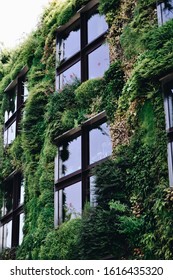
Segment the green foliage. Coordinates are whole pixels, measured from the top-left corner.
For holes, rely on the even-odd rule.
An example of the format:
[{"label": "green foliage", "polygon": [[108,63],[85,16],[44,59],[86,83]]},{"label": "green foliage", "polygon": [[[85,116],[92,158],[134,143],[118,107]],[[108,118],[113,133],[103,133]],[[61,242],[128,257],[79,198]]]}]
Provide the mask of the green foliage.
[{"label": "green foliage", "polygon": [[43,245],[41,246],[40,255],[39,254],[40,259],[53,260],[65,260],[69,259],[72,260],[79,259],[79,248],[78,246],[80,229],[81,225],[81,219],[73,219],[63,224],[57,229],[50,232],[47,236],[45,240]]},{"label": "green foliage", "polygon": [[76,100],[78,105],[82,108],[89,111],[91,104],[95,97],[99,95],[101,96],[102,95],[103,87],[103,79],[91,79],[87,81],[82,83],[75,91]]},{"label": "green foliage", "polygon": [[88,214],[83,217],[82,222],[82,230],[80,236],[80,244],[81,248],[80,249],[81,259],[99,259],[110,258],[121,259],[125,255],[129,248],[124,235],[119,233],[119,223],[118,219],[119,215],[116,211],[104,210],[98,207],[94,209],[91,209]]},{"label": "green foliage", "polygon": [[101,14],[106,14],[114,11],[115,13],[115,11],[118,7],[120,2],[119,0],[110,0],[109,2],[105,0],[100,0],[99,6],[99,10]]},{"label": "green foliage", "polygon": [[0,255],[0,260],[15,260],[16,258],[16,248],[9,248],[11,249],[6,249],[1,252]]},{"label": "green foliage", "polygon": [[[172,259],[173,255],[172,223],[173,219],[173,193],[168,191],[167,148],[162,91],[160,87],[159,78],[171,72],[173,65],[173,20],[169,21],[161,27],[156,26],[155,0],[142,0],[135,2],[135,8],[129,15],[124,1],[113,0],[109,1],[101,0],[99,4],[99,10],[101,14],[105,14],[109,23],[113,23],[121,36],[111,40],[114,35],[110,33],[111,51],[120,47],[120,62],[111,57],[112,64],[101,79],[94,79],[81,83],[75,79],[72,84],[67,85],[60,91],[54,93],[55,45],[55,34],[58,26],[67,22],[88,0],[72,0],[64,2],[53,0],[43,14],[36,31],[32,32],[25,42],[14,51],[10,52],[3,50],[0,54],[0,109],[1,131],[4,124],[4,112],[10,110],[14,104],[10,104],[3,91],[25,65],[29,65],[28,80],[30,95],[26,103],[23,120],[21,124],[21,132],[10,147],[4,149],[2,138],[0,145],[0,184],[2,190],[3,180],[15,169],[22,170],[26,179],[25,200],[25,215],[24,238],[22,245],[17,249],[17,257],[8,250],[2,253],[0,258],[7,259],[15,258],[20,259],[103,259],[109,257],[116,259]],[[129,137],[128,145],[119,145],[117,149],[114,131],[112,129],[115,150],[112,157],[93,170],[95,178],[95,192],[98,204],[94,209],[87,205],[82,218],[68,221],[55,230],[53,225],[54,215],[54,159],[57,149],[53,144],[53,140],[64,132],[76,126],[89,117],[105,109],[112,126],[114,124],[116,113],[126,117],[128,121]],[[123,137],[119,126],[119,137]],[[0,197],[0,203],[2,206],[2,191]],[[165,4],[169,5],[169,1],[165,0]],[[124,22],[129,22],[125,27]]]},{"label": "green foliage", "polygon": [[107,115],[109,118],[109,119],[113,121],[114,119],[114,115],[118,106],[118,100],[121,94],[122,94],[122,90],[124,85],[124,73],[122,69],[121,62],[117,61],[116,61],[110,65],[109,69],[105,72],[104,77],[104,88],[102,96],[102,102],[101,106],[102,110],[106,110]]}]

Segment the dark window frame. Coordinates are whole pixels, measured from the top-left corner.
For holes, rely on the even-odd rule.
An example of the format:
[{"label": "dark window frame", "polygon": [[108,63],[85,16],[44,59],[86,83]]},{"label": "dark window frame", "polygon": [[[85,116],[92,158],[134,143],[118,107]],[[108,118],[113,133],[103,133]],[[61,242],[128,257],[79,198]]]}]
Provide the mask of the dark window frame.
[{"label": "dark window frame", "polygon": [[4,124],[4,135],[7,130],[7,140],[5,144],[4,142],[4,146],[7,146],[11,144],[9,143],[8,142],[8,130],[12,125],[15,121],[16,122],[15,129],[15,135],[14,139],[20,132],[20,123],[22,116],[22,111],[24,107],[25,102],[24,99],[24,84],[25,84],[27,80],[27,76],[28,68],[26,65],[20,72],[16,78],[16,79],[11,82],[6,88],[5,90],[5,94],[7,94],[9,99],[14,95],[15,96],[16,95],[17,102],[16,107],[16,109]]},{"label": "dark window frame", "polygon": [[[12,229],[11,244],[11,248],[13,247],[17,247],[19,244],[19,234],[20,230],[19,226],[20,222],[20,214],[24,213],[24,203],[20,204],[20,193],[21,183],[23,179],[23,177],[21,173],[19,172],[14,172],[4,181],[3,186],[4,184],[4,189],[10,184],[11,184],[12,190],[12,209],[0,218],[0,226],[3,227],[9,222],[12,221]],[[3,245],[3,240],[1,240],[1,244]],[[7,249],[2,247],[1,249]]]},{"label": "dark window frame", "polygon": [[[101,113],[83,123],[80,127],[76,128],[73,129],[56,138],[54,143],[58,146],[63,145],[61,144],[66,143],[75,139],[79,136],[81,136],[81,169],[73,172],[63,177],[59,178],[55,181],[54,191],[55,193],[68,187],[76,183],[81,182],[82,194],[82,210],[84,207],[85,203],[90,201],[90,192],[89,187],[90,183],[90,179],[93,175],[93,168],[97,166],[108,159],[111,156],[108,156],[102,159],[90,164],[89,161],[89,151],[90,147],[89,138],[89,133],[92,129],[97,127],[100,125],[108,122],[105,112],[101,112]],[[60,224],[59,219],[60,215],[58,213],[58,224]]]},{"label": "dark window frame", "polygon": [[[168,167],[169,181],[170,187],[173,187],[173,106],[172,109],[172,113],[170,110],[170,102],[173,102],[173,92],[171,96],[171,89],[173,89],[173,73],[171,73],[160,79],[162,86],[163,97],[164,101],[165,119],[166,127],[166,131],[168,142],[167,146],[168,160]],[[172,126],[171,123],[171,116],[172,118]]]},{"label": "dark window frame", "polygon": [[[98,1],[91,1],[91,2],[78,12],[76,17],[72,23],[71,24],[71,21],[69,26],[64,25],[64,27],[60,27],[57,31],[57,40],[56,44],[58,47],[58,42],[63,38],[64,32],[68,33],[68,30],[73,30],[73,26],[79,25],[80,31],[80,50],[71,56],[64,60],[60,61],[59,60],[59,64],[56,68],[56,74],[57,80],[59,76],[59,79],[57,89],[58,90],[62,89],[60,86],[60,75],[77,63],[80,62],[80,81],[83,82],[87,80],[88,80],[89,76],[88,69],[89,68],[88,55],[104,44],[106,40],[107,31],[104,32],[97,37],[95,39],[88,43],[87,40],[87,33],[88,35],[87,25],[88,15],[92,13],[94,14],[97,11],[98,7]],[[57,46],[57,55],[59,51]],[[60,55],[57,56],[60,58]]]}]

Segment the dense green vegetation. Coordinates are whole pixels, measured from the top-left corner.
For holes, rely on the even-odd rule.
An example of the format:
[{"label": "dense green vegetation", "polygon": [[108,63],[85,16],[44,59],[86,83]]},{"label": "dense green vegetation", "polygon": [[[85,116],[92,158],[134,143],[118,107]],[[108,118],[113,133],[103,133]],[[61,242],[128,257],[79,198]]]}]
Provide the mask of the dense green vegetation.
[{"label": "dense green vegetation", "polygon": [[[29,68],[28,76],[29,90],[30,94],[25,107],[25,115],[21,125],[21,132],[10,147],[4,149],[2,138],[0,142],[0,185],[2,189],[4,179],[15,169],[22,171],[26,179],[24,239],[22,245],[17,249],[16,257],[13,250],[4,251],[0,258],[37,259],[103,259],[108,257],[116,259],[173,259],[173,194],[169,187],[167,165],[167,144],[162,90],[159,79],[173,70],[173,20],[169,21],[159,28],[157,25],[155,0],[111,1],[101,0],[99,6],[100,13],[105,14],[110,27],[108,37],[112,58],[112,63],[101,79],[95,79],[87,81],[82,84],[76,80],[71,84],[67,85],[60,93],[54,92],[55,62],[55,36],[57,27],[67,22],[81,6],[89,1],[67,0],[64,4],[59,1],[53,1],[43,14],[37,29],[17,49],[10,52],[4,49],[0,54],[0,117],[2,130],[4,119],[4,112],[9,107],[4,90],[10,82],[26,64]],[[75,127],[94,114],[105,110],[111,123],[113,145],[114,149],[112,158],[94,170],[98,206],[93,208],[86,204],[82,219],[76,219],[68,221],[58,228],[54,230],[54,203],[53,199],[54,175],[54,157],[57,151],[53,139],[71,128]],[[121,137],[117,141],[115,131],[118,126]],[[2,206],[2,195],[0,202]]]}]

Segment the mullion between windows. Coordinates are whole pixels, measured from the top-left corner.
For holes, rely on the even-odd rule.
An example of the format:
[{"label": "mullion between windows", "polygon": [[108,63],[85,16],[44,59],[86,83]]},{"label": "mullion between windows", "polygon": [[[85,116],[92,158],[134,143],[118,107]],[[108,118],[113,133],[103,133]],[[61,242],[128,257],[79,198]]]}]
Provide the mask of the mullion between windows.
[{"label": "mullion between windows", "polygon": [[81,147],[82,151],[81,156],[82,154],[82,204],[83,208],[86,201],[88,190],[88,172],[87,170],[89,162],[89,134],[88,127],[82,127],[82,143]]}]

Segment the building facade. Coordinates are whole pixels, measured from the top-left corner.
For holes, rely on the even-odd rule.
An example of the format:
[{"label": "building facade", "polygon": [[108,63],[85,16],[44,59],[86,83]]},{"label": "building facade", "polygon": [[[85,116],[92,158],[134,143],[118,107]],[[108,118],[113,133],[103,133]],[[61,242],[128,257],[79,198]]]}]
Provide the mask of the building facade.
[{"label": "building facade", "polygon": [[[16,252],[15,258],[22,259],[147,259],[159,258],[164,259],[171,259],[173,255],[171,236],[172,231],[173,171],[172,103],[173,82],[172,17],[172,1],[151,1],[147,4],[142,1],[114,1],[110,2],[94,0],[84,1],[53,1],[41,20],[38,30],[21,46],[20,53],[13,66],[11,58],[3,67],[4,76],[0,82],[1,98],[1,114],[2,140],[0,153],[2,157],[0,164],[0,201],[1,205],[0,228],[0,247],[2,258],[4,253],[15,248]],[[157,236],[163,236],[159,241]]]}]

